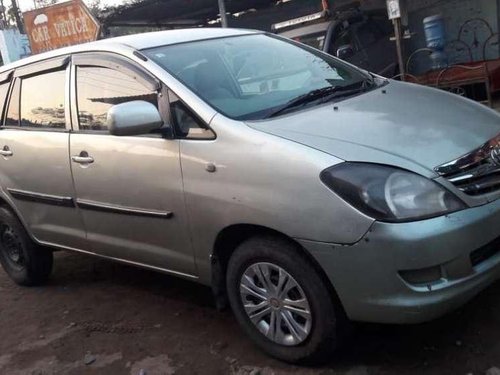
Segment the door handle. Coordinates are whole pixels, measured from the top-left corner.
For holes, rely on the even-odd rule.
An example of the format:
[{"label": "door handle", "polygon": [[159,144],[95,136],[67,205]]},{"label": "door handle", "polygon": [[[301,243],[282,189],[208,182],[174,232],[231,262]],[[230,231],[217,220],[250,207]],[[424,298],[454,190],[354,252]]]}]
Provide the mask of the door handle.
[{"label": "door handle", "polygon": [[83,164],[89,164],[94,162],[94,159],[91,157],[90,157],[72,156],[72,161],[76,163]]},{"label": "door handle", "polygon": [[2,150],[0,150],[0,155],[6,157],[14,156],[13,155],[13,153],[8,146],[4,146]]},{"label": "door handle", "polygon": [[71,158],[73,162],[80,164],[90,164],[94,162],[94,158],[88,155],[89,154],[85,151],[83,151],[77,156],[72,156]]}]

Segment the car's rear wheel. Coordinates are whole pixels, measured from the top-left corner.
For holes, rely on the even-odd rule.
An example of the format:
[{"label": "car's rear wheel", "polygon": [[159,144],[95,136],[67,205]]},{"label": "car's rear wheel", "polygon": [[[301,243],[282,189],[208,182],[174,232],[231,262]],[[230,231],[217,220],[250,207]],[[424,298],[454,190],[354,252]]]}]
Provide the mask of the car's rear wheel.
[{"label": "car's rear wheel", "polygon": [[33,286],[42,284],[47,281],[52,271],[53,259],[52,251],[39,246],[33,242],[27,233],[19,219],[7,207],[0,207],[0,262],[5,271],[14,282],[20,285],[27,286]]},{"label": "car's rear wheel", "polygon": [[235,251],[229,261],[227,275],[227,288],[230,304],[240,325],[259,347],[271,355],[282,360],[294,363],[309,363],[322,361],[328,358],[337,346],[339,328],[344,322],[342,309],[335,302],[327,287],[310,261],[291,243],[280,238],[270,237],[254,237],[242,243]]}]

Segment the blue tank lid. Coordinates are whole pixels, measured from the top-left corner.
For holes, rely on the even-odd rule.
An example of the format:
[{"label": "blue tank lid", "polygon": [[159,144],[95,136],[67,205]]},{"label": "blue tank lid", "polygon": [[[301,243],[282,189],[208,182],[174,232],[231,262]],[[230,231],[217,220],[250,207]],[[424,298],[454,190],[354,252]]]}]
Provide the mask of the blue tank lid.
[{"label": "blue tank lid", "polygon": [[424,18],[423,23],[427,23],[441,20],[443,19],[443,15],[439,14],[437,15],[435,15]]}]

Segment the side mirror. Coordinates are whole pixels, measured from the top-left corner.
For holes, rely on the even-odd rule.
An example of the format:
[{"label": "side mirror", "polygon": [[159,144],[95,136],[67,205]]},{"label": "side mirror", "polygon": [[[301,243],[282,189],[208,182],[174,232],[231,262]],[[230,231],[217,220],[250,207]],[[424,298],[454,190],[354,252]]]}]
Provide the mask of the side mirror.
[{"label": "side mirror", "polygon": [[107,117],[107,124],[110,134],[117,136],[131,136],[147,134],[154,130],[158,129],[163,125],[163,121],[157,108],[151,103],[144,101],[132,101],[116,105],[115,105],[108,110]]},{"label": "side mirror", "polygon": [[353,46],[349,44],[350,45],[342,45],[337,49],[336,54],[337,57],[343,60],[345,60],[353,56],[354,54],[354,50]]}]

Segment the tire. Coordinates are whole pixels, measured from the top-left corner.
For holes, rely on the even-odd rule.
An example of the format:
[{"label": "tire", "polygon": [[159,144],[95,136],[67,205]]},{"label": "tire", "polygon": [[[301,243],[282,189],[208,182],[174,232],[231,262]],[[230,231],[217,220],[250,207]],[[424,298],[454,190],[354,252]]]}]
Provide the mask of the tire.
[{"label": "tire", "polygon": [[24,286],[33,286],[40,285],[46,282],[51,274],[53,263],[53,255],[51,250],[39,246],[33,242],[27,233],[22,224],[14,213],[6,207],[0,207],[0,263],[8,275],[16,284]]},{"label": "tire", "polygon": [[[229,302],[237,320],[243,329],[258,346],[271,356],[290,363],[318,364],[328,360],[337,347],[342,326],[348,324],[339,302],[335,300],[311,263],[292,243],[277,237],[260,236],[251,238],[240,244],[230,258],[226,277]],[[277,288],[282,274],[285,287],[279,289],[284,290],[295,284],[299,285],[277,300],[264,295],[258,290],[259,298],[248,292],[249,275],[255,286],[260,287],[264,285],[258,275],[259,269],[270,275],[269,279],[274,286],[267,289]],[[243,304],[243,298],[248,309],[253,309],[263,301],[265,296],[268,300],[264,308],[256,311],[266,313],[273,310],[277,329],[272,330],[271,313],[258,323],[253,323]],[[301,314],[291,314],[286,305],[292,301],[301,302],[304,296],[307,304],[301,303]],[[289,327],[293,325],[291,319],[301,328],[296,330],[301,335],[294,335]],[[240,285],[243,281],[245,285],[240,294]],[[306,312],[310,313],[308,322]]]}]

